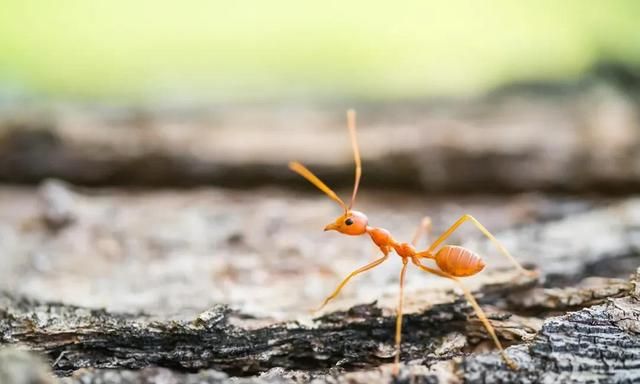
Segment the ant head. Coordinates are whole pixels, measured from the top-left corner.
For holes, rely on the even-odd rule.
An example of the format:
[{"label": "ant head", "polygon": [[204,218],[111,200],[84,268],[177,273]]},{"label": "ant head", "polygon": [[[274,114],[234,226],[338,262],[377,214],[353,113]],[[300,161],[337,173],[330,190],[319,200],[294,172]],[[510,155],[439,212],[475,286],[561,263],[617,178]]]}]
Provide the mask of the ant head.
[{"label": "ant head", "polygon": [[325,231],[334,230],[347,235],[353,235],[353,236],[365,234],[368,223],[368,218],[364,213],[352,210],[349,210],[339,217],[332,223],[328,224],[324,229]]}]

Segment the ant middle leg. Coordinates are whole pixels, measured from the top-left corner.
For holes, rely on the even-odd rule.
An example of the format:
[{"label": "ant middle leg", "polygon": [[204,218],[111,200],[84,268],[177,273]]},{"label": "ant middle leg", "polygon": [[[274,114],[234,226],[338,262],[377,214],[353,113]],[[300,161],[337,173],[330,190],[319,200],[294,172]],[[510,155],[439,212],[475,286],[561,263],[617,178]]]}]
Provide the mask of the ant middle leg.
[{"label": "ant middle leg", "polygon": [[415,232],[411,244],[415,247],[423,234],[427,236],[427,240],[429,240],[431,234],[432,228],[432,219],[428,216],[424,216]]},{"label": "ant middle leg", "polygon": [[412,260],[415,265],[422,270],[454,281],[463,291],[465,297],[469,303],[470,303],[479,319],[493,340],[501,355],[506,364],[513,370],[519,369],[517,365],[506,353],[486,315],[477,302],[471,291],[463,284],[461,280],[454,276],[430,267],[421,264],[417,258],[413,258]]}]

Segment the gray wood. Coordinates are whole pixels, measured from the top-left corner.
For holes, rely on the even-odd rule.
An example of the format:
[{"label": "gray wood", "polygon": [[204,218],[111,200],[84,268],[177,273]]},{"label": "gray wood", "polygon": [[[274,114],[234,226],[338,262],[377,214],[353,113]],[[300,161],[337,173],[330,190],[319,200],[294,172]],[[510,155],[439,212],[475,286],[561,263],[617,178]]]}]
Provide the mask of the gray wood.
[{"label": "gray wood", "polygon": [[464,380],[470,382],[569,383],[603,382],[618,383],[632,383],[640,381],[640,304],[638,291],[632,291],[629,296],[609,300],[604,304],[591,307],[559,317],[548,319],[531,343],[516,346],[509,348],[509,355],[515,359],[521,368],[515,372],[506,368],[495,354],[476,356],[466,359],[464,366]]},{"label": "gray wood", "polygon": [[[378,366],[391,360],[394,351],[391,347],[393,318],[385,316],[373,305],[362,305],[345,312],[336,312],[317,318],[313,326],[290,323],[258,327],[239,324],[252,322],[223,306],[215,307],[190,321],[160,321],[144,315],[120,314],[50,303],[40,303],[4,295],[0,301],[0,330],[3,345],[19,345],[47,355],[59,375],[83,368],[99,368],[91,373],[78,374],[104,376],[100,368],[139,369],[155,365],[182,371],[216,369],[243,376],[265,372],[274,367],[309,372],[297,381],[331,377],[340,382],[343,374],[350,382],[372,376],[366,370],[359,373],[341,373],[332,366],[350,370]],[[462,374],[467,382],[505,381],[552,382],[559,380],[585,382],[589,380],[632,381],[640,378],[638,358],[640,305],[635,276],[630,283],[604,279],[596,289],[592,283],[586,290],[591,293],[590,305],[599,294],[601,304],[562,316],[547,319],[533,341],[511,347],[507,351],[521,367],[515,372],[506,368],[496,353],[468,356],[462,364]],[[462,299],[448,304],[438,305],[425,312],[406,316],[403,360],[428,366],[465,355],[462,349],[468,343],[455,334],[486,338],[479,322],[466,320],[471,310]],[[493,323],[501,337],[514,340],[514,328],[526,329],[530,323],[520,316],[491,312]],[[149,372],[128,373],[110,374],[125,383],[132,376],[145,375]],[[423,372],[420,376],[440,378],[457,372]],[[415,376],[416,368],[408,367],[401,377]],[[223,375],[204,372],[215,383]],[[380,380],[388,376],[388,367],[377,374]],[[532,286],[528,282],[518,288],[524,292]],[[569,288],[565,295],[575,297],[575,290]],[[533,337],[536,329],[529,329],[524,334]],[[503,290],[519,290],[511,285],[504,285]],[[556,290],[551,293],[557,298],[561,294]],[[573,302],[571,308],[585,304]],[[291,376],[282,370],[281,377]],[[187,379],[177,372],[170,374]]]},{"label": "gray wood", "polygon": [[[166,107],[159,105],[133,107],[65,104],[37,105],[27,103],[0,110],[0,180],[15,182],[37,182],[46,177],[58,177],[76,183],[98,185],[231,185],[243,187],[268,184],[304,186],[300,179],[286,168],[286,163],[294,158],[305,162],[330,184],[339,187],[350,187],[353,177],[353,168],[344,115],[348,104],[296,103]],[[537,190],[621,192],[640,189],[640,122],[637,97],[605,84],[594,85],[539,93],[516,91],[464,102],[457,100],[389,104],[359,103],[360,139],[364,161],[364,187],[415,189],[442,192],[496,192]]]}]

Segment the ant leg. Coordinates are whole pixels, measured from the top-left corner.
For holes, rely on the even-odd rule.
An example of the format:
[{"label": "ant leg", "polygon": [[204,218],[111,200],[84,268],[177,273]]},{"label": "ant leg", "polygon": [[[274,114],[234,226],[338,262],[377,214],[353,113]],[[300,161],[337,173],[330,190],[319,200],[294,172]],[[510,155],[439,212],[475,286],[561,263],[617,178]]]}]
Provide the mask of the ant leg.
[{"label": "ant leg", "polygon": [[459,227],[466,221],[471,221],[494,245],[520,272],[531,275],[537,275],[537,272],[526,270],[492,234],[476,219],[470,215],[466,214],[462,216],[447,230],[433,243],[425,253],[431,253],[455,231]]},{"label": "ant leg", "polygon": [[396,354],[394,362],[393,375],[397,376],[399,372],[400,352],[402,326],[403,314],[404,292],[404,284],[406,272],[408,261],[406,258],[403,258],[403,266],[401,270],[400,277],[400,284],[399,301],[397,309],[395,344]]},{"label": "ant leg", "polygon": [[427,235],[427,239],[430,237],[432,228],[432,221],[430,217],[429,216],[425,216],[421,221],[421,222],[415,233],[411,243],[413,246],[417,246],[416,245],[423,233]]},{"label": "ant leg", "polygon": [[313,312],[319,311],[327,305],[329,301],[335,298],[340,292],[343,287],[347,284],[350,279],[356,275],[372,269],[376,267],[385,261],[389,257],[387,252],[383,257],[376,260],[352,272],[345,278],[343,280],[330,296],[328,296],[318,308],[313,310]]},{"label": "ant leg", "polygon": [[486,315],[477,302],[469,289],[464,285],[460,279],[439,270],[421,264],[417,258],[413,258],[412,261],[416,266],[426,272],[434,274],[454,281],[463,291],[464,295],[473,308],[476,314],[491,337],[499,350],[502,357],[505,362],[510,368],[514,370],[518,369],[517,364],[507,356],[495,332]]},{"label": "ant leg", "polygon": [[[393,375],[397,376],[399,372],[401,338],[402,334],[403,306],[404,302],[404,282],[408,260],[403,257],[403,266],[400,275],[400,284],[399,301],[397,311],[396,326],[395,345],[396,353],[393,370]],[[425,234],[429,237],[432,229],[432,221],[429,216],[425,216],[416,230],[412,240],[411,244],[415,246],[422,235]]]}]

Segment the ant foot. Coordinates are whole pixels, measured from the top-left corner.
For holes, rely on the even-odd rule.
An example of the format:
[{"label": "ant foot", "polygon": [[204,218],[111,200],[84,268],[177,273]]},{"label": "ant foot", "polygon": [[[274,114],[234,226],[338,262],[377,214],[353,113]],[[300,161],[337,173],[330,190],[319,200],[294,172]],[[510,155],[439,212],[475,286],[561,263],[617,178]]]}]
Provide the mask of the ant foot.
[{"label": "ant foot", "polygon": [[515,371],[519,370],[519,366],[509,357],[508,357],[504,351],[501,351],[501,355],[503,360],[506,364],[511,370]]}]

